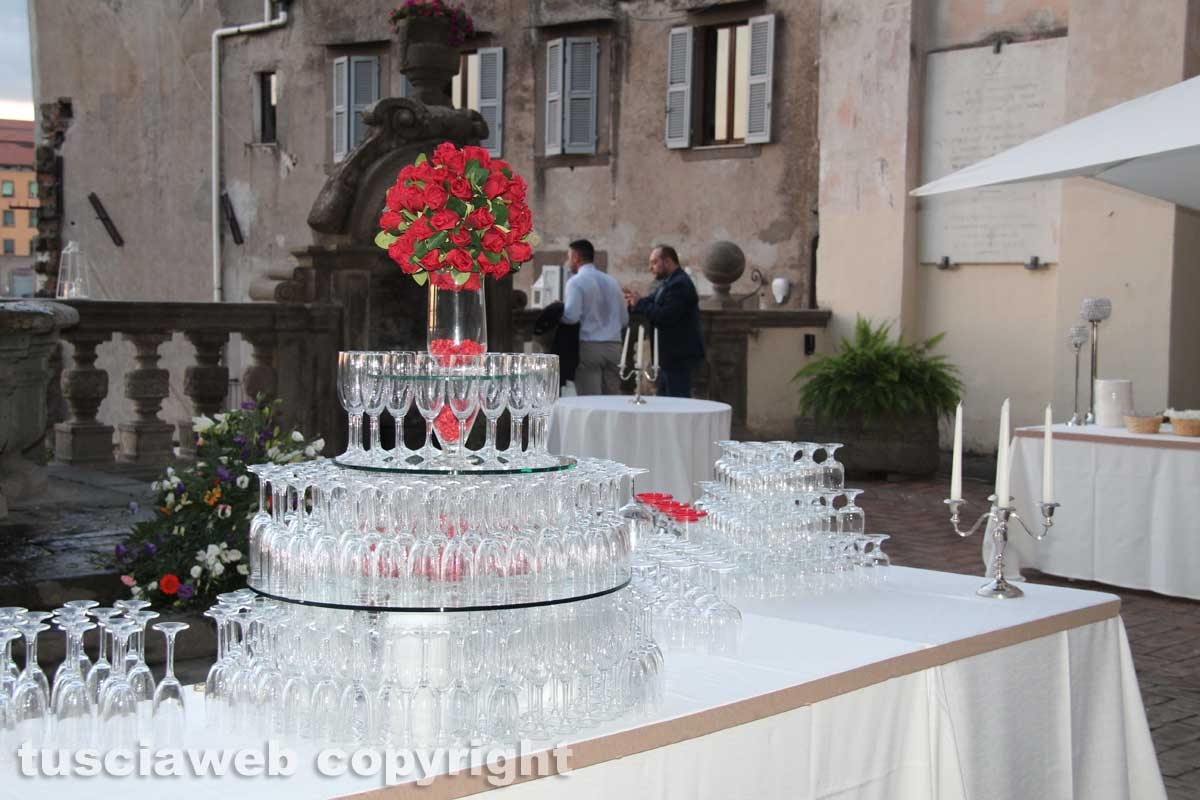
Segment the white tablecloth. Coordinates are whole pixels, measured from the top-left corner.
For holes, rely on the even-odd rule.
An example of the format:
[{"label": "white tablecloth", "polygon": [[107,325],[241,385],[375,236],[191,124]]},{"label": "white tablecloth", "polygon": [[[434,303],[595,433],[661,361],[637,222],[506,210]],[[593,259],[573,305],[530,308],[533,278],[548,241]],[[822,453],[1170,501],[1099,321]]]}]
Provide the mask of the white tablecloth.
[{"label": "white tablecloth", "polygon": [[[605,724],[572,742],[571,773],[496,789],[498,800],[546,798],[863,798],[895,800],[1038,798],[1158,800],[1165,796],[1124,632],[1113,595],[1030,585],[1024,599],[1000,602],[974,596],[979,578],[894,567],[885,586],[747,607],[740,650],[735,658],[667,653],[667,693],[662,707],[646,717]],[[369,791],[372,798],[453,798],[486,788],[482,778],[443,776],[424,789],[410,784],[380,789],[380,776],[324,778],[314,774],[315,752],[300,751],[291,777],[222,780],[93,778],[11,779],[11,768],[0,777],[0,798],[78,798],[166,791],[175,800],[196,798],[313,800]],[[227,749],[242,744],[224,731],[204,728],[202,704],[196,704],[191,718],[192,740]]]},{"label": "white tablecloth", "polygon": [[[1031,567],[1053,574],[1200,600],[1200,467],[1200,439],[1163,434],[1149,435],[1130,434],[1123,429],[1054,426],[1055,496],[1062,505],[1056,511],[1053,528],[1044,540],[1036,543],[1023,532],[1010,532],[1009,568]],[[1012,446],[1012,491],[1020,515],[1031,522],[1040,518],[1036,503],[1040,501],[1042,482],[1042,427],[1018,430]]]},{"label": "white tablecloth", "polygon": [[634,405],[628,396],[581,396],[561,398],[556,404],[551,418],[548,445],[551,452],[564,455],[579,455],[611,459],[627,465],[648,469],[649,474],[638,479],[638,491],[663,491],[685,502],[699,495],[694,483],[712,478],[714,463],[721,453],[715,442],[730,438],[731,406],[711,401],[679,398],[649,397],[644,405]]}]

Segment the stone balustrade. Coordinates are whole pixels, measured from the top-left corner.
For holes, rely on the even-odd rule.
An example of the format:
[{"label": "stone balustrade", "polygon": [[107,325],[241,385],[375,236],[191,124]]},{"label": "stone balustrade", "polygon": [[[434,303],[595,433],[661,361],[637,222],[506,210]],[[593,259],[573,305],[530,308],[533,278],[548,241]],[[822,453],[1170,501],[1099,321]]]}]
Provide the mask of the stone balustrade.
[{"label": "stone balustrade", "polygon": [[[750,364],[755,357],[774,359],[791,364],[806,351],[805,336],[822,337],[832,315],[829,309],[768,310],[730,308],[701,308],[701,323],[707,350],[706,363],[695,373],[693,391],[695,397],[728,403],[732,409],[732,435],[736,438],[786,439],[793,437],[790,417],[786,426],[776,424],[766,429],[751,420],[749,410]],[[533,327],[542,309],[522,309],[513,312],[513,329],[514,350],[521,351],[533,338]],[[763,348],[751,347],[766,331],[787,331],[782,341],[771,346],[788,352],[761,352]],[[813,342],[813,350],[821,351],[819,340]],[[787,408],[792,408],[796,400],[789,398]]]},{"label": "stone balustrade", "polygon": [[[98,418],[99,409],[109,391],[109,374],[96,366],[97,348],[119,335],[135,347],[135,366],[123,377],[124,395],[133,403],[134,419],[117,423],[117,461],[158,466],[171,458],[175,427],[158,417],[169,392],[170,371],[161,364],[160,347],[178,331],[195,347],[194,362],[184,369],[184,390],[196,414],[214,415],[224,409],[230,374],[224,362],[225,347],[235,333],[252,346],[252,359],[242,372],[243,395],[251,399],[259,393],[283,399],[283,421],[307,432],[329,432],[331,443],[341,429],[336,396],[336,356],[340,345],[342,313],[340,306],[324,304],[145,302],[73,300],[65,302],[79,312],[79,323],[62,334],[73,347],[70,365],[64,365],[62,389],[71,417],[55,426],[55,455],[59,462],[95,466],[114,462],[113,427]],[[190,426],[181,426],[180,442],[190,443]]]}]

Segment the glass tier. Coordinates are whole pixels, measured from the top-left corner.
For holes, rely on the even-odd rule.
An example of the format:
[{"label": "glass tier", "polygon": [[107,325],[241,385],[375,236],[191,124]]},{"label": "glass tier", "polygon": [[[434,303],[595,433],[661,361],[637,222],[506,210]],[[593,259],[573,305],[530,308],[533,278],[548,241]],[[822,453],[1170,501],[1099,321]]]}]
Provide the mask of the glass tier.
[{"label": "glass tier", "polygon": [[470,463],[442,465],[436,460],[425,462],[410,463],[406,461],[395,461],[388,463],[367,463],[357,462],[343,455],[334,458],[333,462],[343,468],[372,473],[393,473],[417,475],[468,475],[495,476],[552,473],[574,468],[578,461],[573,457],[549,455],[540,457],[537,461],[527,465],[508,467],[485,463],[476,465]]}]

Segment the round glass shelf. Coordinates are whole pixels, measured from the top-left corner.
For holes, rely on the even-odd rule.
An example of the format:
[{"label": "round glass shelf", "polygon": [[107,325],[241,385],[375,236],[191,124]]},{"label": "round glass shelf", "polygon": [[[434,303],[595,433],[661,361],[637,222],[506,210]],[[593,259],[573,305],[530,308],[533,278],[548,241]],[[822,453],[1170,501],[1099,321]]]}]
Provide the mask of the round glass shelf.
[{"label": "round glass shelf", "polygon": [[361,464],[345,461],[340,456],[332,459],[335,464],[343,468],[378,474],[441,475],[505,475],[550,473],[573,469],[577,464],[575,457],[563,456],[547,456],[545,461],[536,465],[517,467],[475,466],[470,464],[449,466],[439,466],[436,462],[432,464],[400,462],[381,465],[373,465]]},{"label": "round glass shelf", "polygon": [[452,613],[513,610],[552,606],[586,601],[618,592],[630,584],[631,578],[626,576],[621,582],[609,588],[580,595],[569,595],[541,600],[485,605],[473,605],[451,606],[439,605],[417,606],[397,606],[341,603],[299,599],[268,592],[248,583],[248,588],[261,596],[282,602],[305,606],[338,610],[380,613]]}]

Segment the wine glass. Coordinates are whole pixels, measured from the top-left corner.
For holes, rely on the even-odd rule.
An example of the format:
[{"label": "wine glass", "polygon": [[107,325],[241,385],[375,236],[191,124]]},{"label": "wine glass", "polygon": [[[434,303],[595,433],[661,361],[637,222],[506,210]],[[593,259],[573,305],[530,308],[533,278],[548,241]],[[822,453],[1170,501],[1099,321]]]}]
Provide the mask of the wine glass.
[{"label": "wine glass", "polygon": [[369,421],[369,449],[366,454],[366,463],[372,465],[380,465],[384,457],[380,439],[380,418],[386,406],[390,392],[387,353],[379,352],[367,352],[361,354],[362,364],[360,384],[362,389],[363,410]]},{"label": "wine glass", "polygon": [[466,442],[468,423],[473,422],[479,408],[482,361],[479,357],[460,356],[455,359],[455,363],[449,367],[446,382],[446,401],[458,425],[458,435],[454,445],[452,459],[464,466],[468,460]]},{"label": "wine glass", "polygon": [[37,665],[37,638],[40,633],[49,630],[50,626],[27,617],[25,621],[18,623],[15,627],[17,632],[25,638],[25,665],[14,687],[12,698],[13,716],[18,737],[21,741],[30,741],[36,746],[41,746],[48,732],[50,717],[49,699],[45,676]]},{"label": "wine glass", "polygon": [[824,461],[819,465],[821,470],[821,484],[824,489],[841,490],[844,486],[844,466],[836,458],[835,454],[843,445],[839,443],[827,443],[820,446],[827,453]]},{"label": "wine glass", "polygon": [[176,635],[190,627],[188,623],[173,621],[154,623],[153,629],[163,634],[166,642],[166,654],[165,675],[156,688],[153,697],[153,723],[155,740],[160,746],[175,747],[181,746],[185,727],[185,714],[184,689],[174,673],[175,647]]},{"label": "wine glass", "polygon": [[418,411],[426,424],[425,444],[418,452],[424,463],[432,462],[442,454],[432,445],[434,422],[441,413],[445,405],[445,376],[436,356],[429,353],[418,353],[414,364],[415,386],[414,398]]},{"label": "wine glass", "polygon": [[361,374],[363,366],[361,353],[353,351],[340,351],[338,355],[338,394],[340,403],[348,415],[349,424],[347,449],[340,458],[351,463],[356,462],[363,453],[361,424],[365,405]]},{"label": "wine glass", "polygon": [[509,464],[513,466],[523,466],[525,461],[524,454],[524,422],[532,408],[533,376],[535,361],[531,354],[518,354],[515,359],[515,369],[510,380],[508,406],[511,422],[510,442],[505,454]]},{"label": "wine glass", "polygon": [[404,439],[404,420],[413,404],[414,390],[413,373],[417,354],[411,351],[400,351],[389,354],[388,375],[387,385],[385,389],[385,408],[394,420],[395,440],[391,458],[392,463],[406,463],[413,455],[413,451],[408,448]]},{"label": "wine glass", "polygon": [[497,431],[498,421],[507,407],[511,376],[515,359],[513,354],[501,353],[489,353],[484,356],[484,373],[481,380],[480,399],[480,407],[487,421],[487,432],[485,444],[480,454],[484,461],[496,464],[502,463],[497,445]]},{"label": "wine glass", "polygon": [[863,509],[855,504],[855,498],[864,492],[860,489],[844,489],[842,493],[846,496],[847,502],[837,513],[837,531],[844,535],[862,535],[865,531],[865,515]]}]

